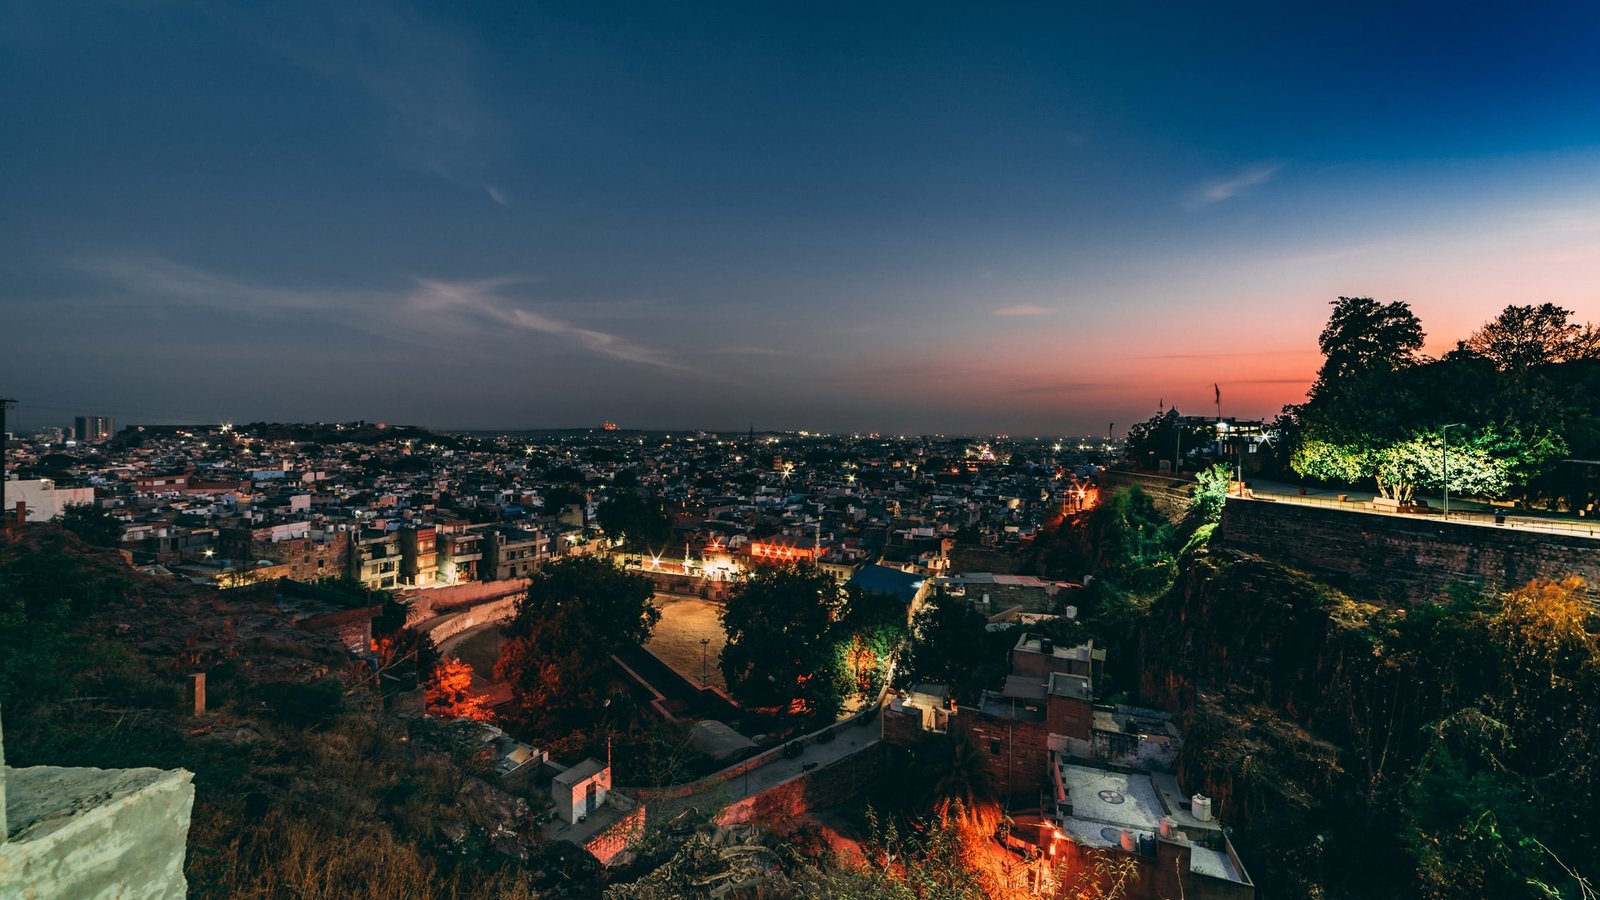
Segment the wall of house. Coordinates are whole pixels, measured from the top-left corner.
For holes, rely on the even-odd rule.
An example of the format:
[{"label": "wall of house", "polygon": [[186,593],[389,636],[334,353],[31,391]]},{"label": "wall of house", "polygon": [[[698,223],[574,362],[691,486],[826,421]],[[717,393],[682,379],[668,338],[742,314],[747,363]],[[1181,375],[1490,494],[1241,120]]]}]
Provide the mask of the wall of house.
[{"label": "wall of house", "polygon": [[1212,545],[1252,553],[1312,574],[1356,596],[1402,606],[1439,596],[1454,583],[1465,582],[1500,589],[1519,586],[1534,578],[1553,579],[1579,574],[1588,582],[1591,602],[1600,603],[1600,524],[1593,537],[1585,533],[1538,531],[1447,521],[1437,516],[1379,515],[1360,511],[1229,497]]},{"label": "wall of house", "polygon": [[1014,799],[1035,798],[1044,784],[1048,762],[1048,733],[1046,722],[1028,722],[986,717],[971,709],[960,709],[951,718],[951,732],[963,734],[977,750],[997,791]]}]

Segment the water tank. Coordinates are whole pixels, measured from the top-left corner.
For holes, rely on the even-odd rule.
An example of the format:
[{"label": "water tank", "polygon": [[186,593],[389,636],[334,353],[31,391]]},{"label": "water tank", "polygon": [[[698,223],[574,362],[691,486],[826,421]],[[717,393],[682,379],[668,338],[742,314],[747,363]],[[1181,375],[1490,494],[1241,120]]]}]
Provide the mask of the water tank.
[{"label": "water tank", "polygon": [[1120,843],[1123,850],[1131,853],[1136,851],[1136,841],[1134,833],[1127,829],[1122,829],[1120,837]]},{"label": "water tank", "polygon": [[1212,821],[1212,802],[1210,798],[1200,794],[1192,795],[1192,814],[1198,821],[1207,822]]},{"label": "water tank", "polygon": [[1162,838],[1172,840],[1176,838],[1177,829],[1175,820],[1170,817],[1163,816],[1160,821],[1159,833]]}]

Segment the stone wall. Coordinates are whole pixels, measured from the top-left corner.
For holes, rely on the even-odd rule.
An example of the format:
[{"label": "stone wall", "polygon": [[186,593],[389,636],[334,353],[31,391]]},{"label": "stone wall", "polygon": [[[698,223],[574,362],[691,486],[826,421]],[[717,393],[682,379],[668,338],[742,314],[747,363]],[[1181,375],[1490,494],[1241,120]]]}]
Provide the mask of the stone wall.
[{"label": "stone wall", "polygon": [[516,601],[520,598],[520,594],[478,605],[465,612],[442,617],[422,623],[419,629],[428,635],[436,645],[477,625],[509,621],[514,615]]},{"label": "stone wall", "polygon": [[790,822],[805,816],[812,811],[839,805],[855,798],[873,786],[883,773],[888,746],[882,742],[874,742],[851,754],[734,803],[725,808],[716,820],[718,824],[726,825],[751,822],[765,824]]},{"label": "stone wall", "polygon": [[1360,598],[1401,605],[1438,597],[1454,583],[1463,582],[1501,589],[1521,586],[1534,578],[1553,579],[1577,574],[1588,581],[1591,602],[1600,602],[1600,539],[1579,533],[1537,531],[1449,521],[1433,516],[1380,515],[1360,511],[1229,497],[1212,545],[1252,553],[1292,568],[1301,569]]},{"label": "stone wall", "polygon": [[1175,478],[1171,476],[1118,470],[1108,470],[1100,474],[1099,479],[1103,496],[1108,496],[1115,491],[1137,486],[1152,498],[1157,508],[1176,523],[1189,513],[1195,481],[1191,478]]},{"label": "stone wall", "polygon": [[113,897],[131,900],[185,897],[184,857],[194,793],[191,773],[183,770],[66,768],[40,766],[4,770],[9,803],[9,834],[0,847],[0,896],[22,898]]},{"label": "stone wall", "polygon": [[501,581],[470,582],[441,587],[397,591],[397,599],[408,603],[407,626],[413,626],[420,621],[458,611],[493,600],[509,597],[519,597],[525,592],[529,583],[529,579],[512,579]]}]

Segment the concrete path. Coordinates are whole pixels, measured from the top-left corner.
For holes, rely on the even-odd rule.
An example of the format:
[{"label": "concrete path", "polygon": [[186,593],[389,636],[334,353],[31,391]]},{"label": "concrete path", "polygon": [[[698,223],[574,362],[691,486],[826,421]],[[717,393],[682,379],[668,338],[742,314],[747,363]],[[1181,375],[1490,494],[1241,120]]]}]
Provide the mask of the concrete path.
[{"label": "concrete path", "polygon": [[880,718],[872,717],[863,724],[854,724],[841,729],[830,743],[816,744],[810,736],[801,755],[791,759],[778,754],[771,762],[723,781],[717,781],[717,775],[708,776],[701,782],[712,782],[684,797],[647,801],[649,820],[653,822],[669,820],[691,808],[697,808],[702,812],[710,812],[764,792],[815,769],[826,766],[877,744],[881,739]]},{"label": "concrete path", "polygon": [[[1558,533],[1600,539],[1600,520],[1580,517],[1573,514],[1497,507],[1477,500],[1464,500],[1451,496],[1449,519],[1452,523]],[[1375,492],[1333,487],[1304,487],[1272,481],[1249,479],[1250,491],[1256,499],[1340,509],[1367,514],[1437,519],[1443,518],[1443,495],[1418,495],[1418,499],[1427,502],[1429,511],[1424,513],[1399,512],[1371,507],[1371,501],[1376,497]],[[1495,522],[1496,512],[1504,513],[1504,523]]]}]

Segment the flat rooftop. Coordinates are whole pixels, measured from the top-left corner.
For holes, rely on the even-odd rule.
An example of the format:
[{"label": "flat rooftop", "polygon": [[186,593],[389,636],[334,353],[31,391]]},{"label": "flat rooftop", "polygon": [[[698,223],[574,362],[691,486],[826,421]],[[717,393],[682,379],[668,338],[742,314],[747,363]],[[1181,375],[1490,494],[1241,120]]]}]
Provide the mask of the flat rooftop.
[{"label": "flat rooftop", "polygon": [[[1052,752],[1056,775],[1065,789],[1066,801],[1058,817],[1063,832],[1079,845],[1098,848],[1119,848],[1122,829],[1190,847],[1190,868],[1194,873],[1244,884],[1252,883],[1229,851],[1218,820],[1203,822],[1191,815],[1190,798],[1182,793],[1175,777],[1167,774],[1127,773],[1069,764]],[[1177,828],[1174,839],[1159,838],[1161,818],[1171,818]],[[1201,843],[1201,839],[1225,848],[1219,851]]]}]

